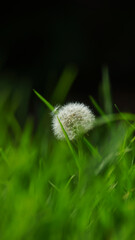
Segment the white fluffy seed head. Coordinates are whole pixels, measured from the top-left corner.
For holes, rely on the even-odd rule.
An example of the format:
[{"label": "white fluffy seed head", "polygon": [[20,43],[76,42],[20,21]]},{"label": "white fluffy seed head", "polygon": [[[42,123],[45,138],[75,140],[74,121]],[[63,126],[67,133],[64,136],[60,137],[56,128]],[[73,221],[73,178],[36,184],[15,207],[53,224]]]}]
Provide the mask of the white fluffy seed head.
[{"label": "white fluffy seed head", "polygon": [[56,108],[53,113],[52,126],[54,134],[58,139],[65,139],[65,137],[62,129],[58,120],[59,119],[63,126],[70,140],[76,139],[77,138],[81,135],[85,134],[87,132],[93,127],[93,123],[95,119],[95,117],[89,108],[82,103],[70,103],[60,107],[56,107]]}]

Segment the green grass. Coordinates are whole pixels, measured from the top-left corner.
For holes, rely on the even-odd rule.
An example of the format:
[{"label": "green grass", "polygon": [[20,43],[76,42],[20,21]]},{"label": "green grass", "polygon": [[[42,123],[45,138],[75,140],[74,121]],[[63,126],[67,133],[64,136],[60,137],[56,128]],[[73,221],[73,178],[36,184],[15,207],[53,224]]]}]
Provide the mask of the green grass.
[{"label": "green grass", "polygon": [[[21,93],[6,91],[0,94],[0,240],[41,240],[45,239],[50,240],[115,240],[123,239],[122,240],[134,239],[135,233],[134,223],[135,217],[135,139],[134,135],[135,127],[135,115],[130,113],[114,113],[109,112],[108,108],[100,109],[99,104],[92,98],[93,103],[102,114],[96,118],[94,128],[78,142],[74,141],[70,142],[65,132],[66,141],[58,141],[53,135],[51,128],[51,119],[50,110],[53,110],[53,106],[36,92],[42,103],[33,92],[38,108],[46,105],[39,117],[38,124],[34,124],[34,117],[27,117],[25,123],[22,127],[18,121],[17,113],[23,100],[16,104],[17,97]],[[106,109],[109,114],[106,114]]]}]

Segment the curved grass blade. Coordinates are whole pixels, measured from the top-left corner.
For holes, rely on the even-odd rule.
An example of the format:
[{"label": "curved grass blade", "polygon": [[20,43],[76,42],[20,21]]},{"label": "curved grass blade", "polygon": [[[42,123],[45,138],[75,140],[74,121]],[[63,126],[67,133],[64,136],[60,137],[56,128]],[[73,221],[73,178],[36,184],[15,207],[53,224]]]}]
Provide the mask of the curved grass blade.
[{"label": "curved grass blade", "polygon": [[41,101],[52,111],[54,110],[54,107],[41,95],[35,90],[33,89],[34,92]]}]

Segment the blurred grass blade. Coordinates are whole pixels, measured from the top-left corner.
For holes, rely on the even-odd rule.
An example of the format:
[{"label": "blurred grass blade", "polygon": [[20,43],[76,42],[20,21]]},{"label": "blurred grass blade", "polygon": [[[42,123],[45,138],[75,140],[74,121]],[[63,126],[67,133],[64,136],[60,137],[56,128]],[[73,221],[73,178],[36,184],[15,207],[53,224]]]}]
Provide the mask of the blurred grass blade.
[{"label": "blurred grass blade", "polygon": [[135,123],[135,114],[126,113],[122,113],[122,116],[121,115],[121,114],[117,113],[119,114],[111,114],[104,117],[103,116],[96,118],[94,124],[94,128],[101,126],[105,124],[112,123],[116,121],[119,121],[124,120],[123,116],[124,117],[129,121],[134,121]]},{"label": "blurred grass blade", "polygon": [[2,148],[0,148],[0,155],[7,165],[9,165],[7,158]]},{"label": "blurred grass blade", "polygon": [[109,72],[107,67],[105,65],[102,70],[102,96],[103,100],[104,108],[105,113],[109,114],[113,112],[112,108],[112,104],[111,89],[109,77]]},{"label": "blurred grass blade", "polygon": [[83,140],[86,145],[88,148],[90,152],[91,152],[94,157],[98,158],[99,161],[101,158],[101,157],[97,149],[84,137],[83,136]]},{"label": "blurred grass blade", "polygon": [[92,96],[89,96],[90,99],[92,103],[97,111],[103,118],[110,127],[110,122],[107,115],[105,115],[105,114],[101,108]]},{"label": "blurred grass blade", "polygon": [[49,184],[57,191],[60,192],[60,189],[54,184],[50,181],[49,180]]},{"label": "blurred grass blade", "polygon": [[135,137],[134,137],[131,139],[131,143],[133,143],[135,141]]},{"label": "blurred grass blade", "polygon": [[125,120],[125,122],[129,125],[134,129],[135,129],[135,126],[134,125],[130,123],[125,114],[121,113],[117,105],[115,103],[114,105],[115,107],[119,113],[123,120]]},{"label": "blurred grass blade", "polygon": [[54,110],[54,107],[41,95],[35,90],[33,89],[34,92],[41,101],[52,111]]},{"label": "blurred grass blade", "polygon": [[77,75],[78,71],[76,66],[67,66],[64,70],[59,80],[52,96],[52,101],[63,103],[73,83]]},{"label": "blurred grass blade", "polygon": [[89,97],[91,101],[98,113],[102,116],[106,115],[105,114],[101,108],[92,96],[89,96]]},{"label": "blurred grass blade", "polygon": [[75,157],[75,153],[71,144],[68,136],[59,118],[57,117],[58,120],[64,135],[67,143],[74,157]]},{"label": "blurred grass blade", "polygon": [[76,175],[72,175],[65,186],[65,190],[67,188],[72,180],[75,176]]}]

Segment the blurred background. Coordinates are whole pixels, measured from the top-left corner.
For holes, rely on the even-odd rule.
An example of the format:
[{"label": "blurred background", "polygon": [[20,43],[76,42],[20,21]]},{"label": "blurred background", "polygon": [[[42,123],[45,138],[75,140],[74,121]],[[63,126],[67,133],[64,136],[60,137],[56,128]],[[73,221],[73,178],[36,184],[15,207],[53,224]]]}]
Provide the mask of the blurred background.
[{"label": "blurred background", "polygon": [[[33,114],[35,111],[37,99],[32,90],[34,88],[53,104],[61,103],[60,93],[69,89],[69,93],[65,97],[64,101],[82,101],[89,104],[89,95],[92,95],[101,106],[100,92],[102,79],[103,67],[107,66],[111,84],[112,100],[119,107],[120,111],[131,112],[135,113],[134,99],[135,91],[135,29],[135,9],[122,10],[115,8],[109,7],[103,8],[99,0],[92,4],[90,1],[72,1],[72,3],[64,3],[63,6],[58,4],[47,6],[34,3],[29,7],[20,3],[13,4],[6,6],[3,11],[1,8],[0,25],[0,83],[1,91],[5,91],[5,88],[11,88],[18,93],[22,90],[23,100],[23,105],[28,104],[26,113]],[[58,84],[61,80],[61,87],[57,89]]]}]

